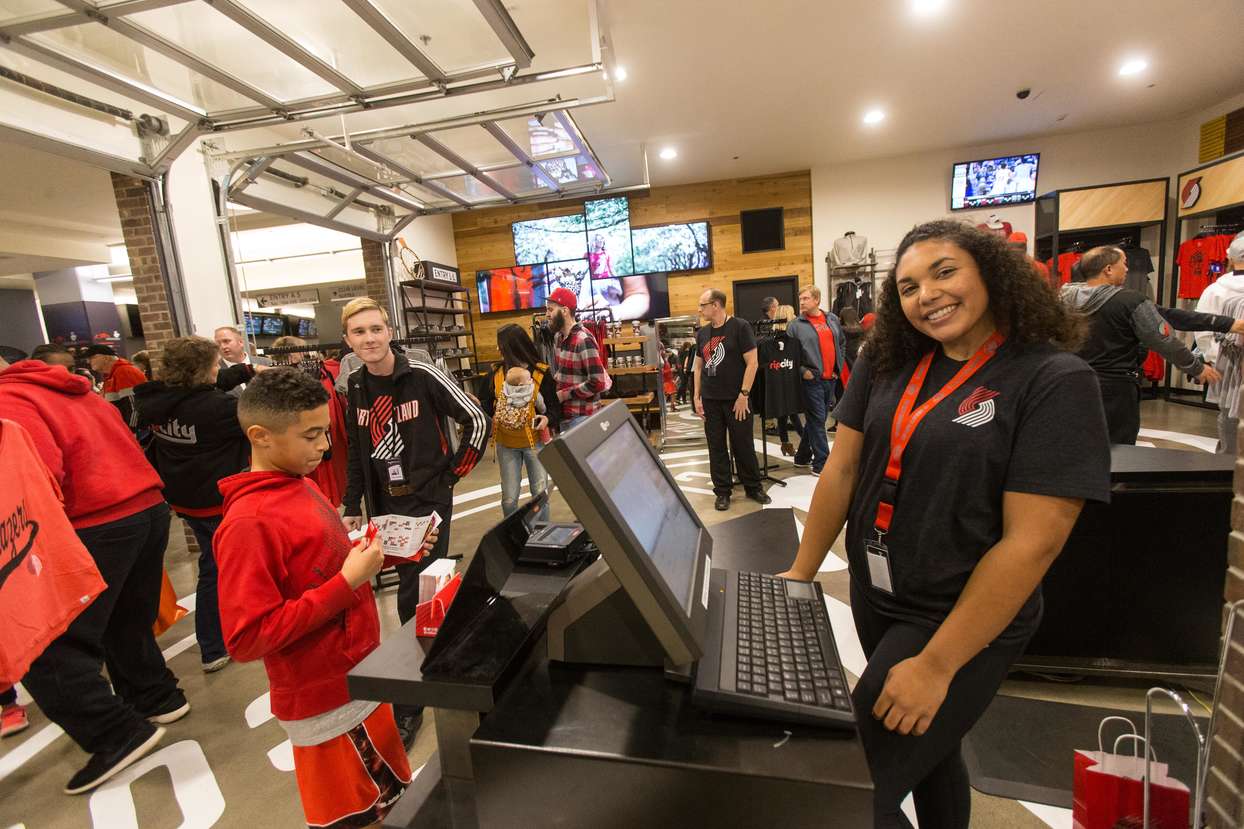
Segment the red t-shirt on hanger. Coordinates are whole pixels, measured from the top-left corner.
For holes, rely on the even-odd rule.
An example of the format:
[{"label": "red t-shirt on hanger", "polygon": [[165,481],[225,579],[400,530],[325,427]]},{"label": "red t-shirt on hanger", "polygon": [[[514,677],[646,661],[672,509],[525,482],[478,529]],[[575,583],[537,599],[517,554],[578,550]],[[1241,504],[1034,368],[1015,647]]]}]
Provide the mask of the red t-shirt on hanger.
[{"label": "red t-shirt on hanger", "polygon": [[1213,280],[1211,273],[1211,265],[1225,258],[1227,248],[1233,237],[1229,235],[1216,235],[1187,240],[1181,244],[1176,259],[1179,268],[1178,277],[1178,294],[1179,298],[1197,299]]}]

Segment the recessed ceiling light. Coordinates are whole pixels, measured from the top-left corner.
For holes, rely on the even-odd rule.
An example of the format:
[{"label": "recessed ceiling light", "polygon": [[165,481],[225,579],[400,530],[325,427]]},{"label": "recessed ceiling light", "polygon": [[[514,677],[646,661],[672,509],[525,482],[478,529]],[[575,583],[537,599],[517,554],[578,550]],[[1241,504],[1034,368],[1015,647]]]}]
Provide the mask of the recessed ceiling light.
[{"label": "recessed ceiling light", "polygon": [[1146,60],[1138,58],[1126,60],[1119,68],[1118,73],[1121,76],[1129,76],[1139,74],[1149,67]]},{"label": "recessed ceiling light", "polygon": [[879,123],[885,119],[886,115],[884,111],[880,109],[872,109],[865,113],[863,117],[863,122],[868,125],[874,125]]},{"label": "recessed ceiling light", "polygon": [[946,0],[911,0],[910,7],[913,14],[918,16],[927,17],[944,11],[947,4]]},{"label": "recessed ceiling light", "polygon": [[622,65],[616,65],[613,74],[613,79],[620,82],[626,80],[628,76],[627,70]]},{"label": "recessed ceiling light", "polygon": [[660,158],[666,160],[673,160],[679,155],[676,149],[672,147],[666,147],[661,150],[659,154]]}]

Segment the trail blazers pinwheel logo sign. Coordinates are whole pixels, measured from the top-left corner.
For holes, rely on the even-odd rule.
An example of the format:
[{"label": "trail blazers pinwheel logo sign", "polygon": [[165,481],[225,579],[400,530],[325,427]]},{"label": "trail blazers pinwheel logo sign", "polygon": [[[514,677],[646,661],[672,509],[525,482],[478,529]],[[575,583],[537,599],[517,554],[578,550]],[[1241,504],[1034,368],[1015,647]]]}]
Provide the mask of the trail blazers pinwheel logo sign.
[{"label": "trail blazers pinwheel logo sign", "polygon": [[1202,191],[1201,184],[1202,177],[1197,177],[1188,181],[1183,187],[1180,195],[1181,209],[1189,209],[1195,206],[1199,199]]},{"label": "trail blazers pinwheel logo sign", "polygon": [[995,404],[994,399],[998,397],[1000,393],[981,386],[976,388],[963,402],[959,408],[959,416],[953,420],[954,423],[974,428],[987,424],[993,420],[995,415]]}]

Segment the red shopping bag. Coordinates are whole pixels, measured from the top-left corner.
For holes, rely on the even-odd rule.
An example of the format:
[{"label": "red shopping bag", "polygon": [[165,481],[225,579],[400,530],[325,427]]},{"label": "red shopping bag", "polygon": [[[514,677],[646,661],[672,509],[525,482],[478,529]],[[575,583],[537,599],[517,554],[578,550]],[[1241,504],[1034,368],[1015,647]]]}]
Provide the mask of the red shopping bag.
[{"label": "red shopping bag", "polygon": [[[1137,755],[1121,755],[1117,753],[1119,741],[1130,739],[1137,744],[1144,741],[1134,732],[1120,736],[1112,753],[1102,750],[1099,727],[1099,751],[1076,750],[1074,756],[1073,789],[1073,826],[1077,829],[1114,829],[1119,823],[1141,825],[1143,815],[1145,758]],[[1183,783],[1169,776],[1167,764],[1156,761],[1156,754],[1150,764],[1150,829],[1189,829],[1190,791]],[[1123,717],[1103,719],[1102,724],[1112,719],[1130,722]]]},{"label": "red shopping bag", "polygon": [[7,482],[0,489],[0,688],[20,681],[32,663],[106,587],[92,557],[76,535],[64,511],[59,485],[41,460],[30,437],[22,427],[13,421],[0,420],[0,480]]},{"label": "red shopping bag", "polygon": [[444,621],[448,609],[455,597],[462,580],[462,574],[458,573],[438,591],[432,599],[417,605],[415,618],[416,624],[416,636],[422,638],[434,638],[437,634],[441,625]]}]

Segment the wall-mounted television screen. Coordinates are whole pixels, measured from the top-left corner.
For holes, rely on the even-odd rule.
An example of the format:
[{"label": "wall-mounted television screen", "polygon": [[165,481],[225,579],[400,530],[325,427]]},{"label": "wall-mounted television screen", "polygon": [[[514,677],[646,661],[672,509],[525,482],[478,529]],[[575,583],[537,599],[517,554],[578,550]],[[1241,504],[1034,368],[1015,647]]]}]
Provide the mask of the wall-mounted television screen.
[{"label": "wall-mounted television screen", "polygon": [[285,335],[286,329],[285,319],[275,316],[266,316],[262,318],[262,335],[267,336],[280,336]]},{"label": "wall-mounted television screen", "polygon": [[608,318],[619,321],[669,316],[669,304],[667,275],[663,273],[591,279],[586,259],[538,265],[477,271],[476,277],[477,295],[481,314],[537,309],[543,308],[550,292],[563,286],[576,294],[578,311],[583,315],[595,311],[609,310]]},{"label": "wall-mounted television screen", "polygon": [[298,319],[298,331],[297,336],[301,338],[316,337],[318,336],[316,321],[312,319],[304,318]]},{"label": "wall-mounted television screen", "polygon": [[699,221],[632,229],[634,264],[635,271],[640,273],[697,270],[711,267],[712,262],[709,225],[708,221]]},{"label": "wall-mounted television screen", "polygon": [[588,258],[591,275],[595,279],[625,276],[635,273],[633,264],[632,239],[629,211],[629,201],[625,196],[587,201],[585,205],[586,228],[588,243]]},{"label": "wall-mounted television screen", "polygon": [[585,216],[582,211],[576,214],[512,223],[516,265],[523,266],[577,259],[586,259],[588,251]]},{"label": "wall-mounted television screen", "polygon": [[257,336],[261,333],[262,323],[262,319],[246,311],[244,318],[245,333],[249,336]]},{"label": "wall-mounted television screen", "polygon": [[1039,160],[1039,153],[1032,153],[954,164],[952,175],[951,209],[956,210],[1015,205],[1034,201],[1036,197]]}]

